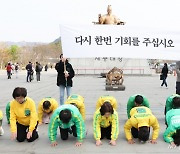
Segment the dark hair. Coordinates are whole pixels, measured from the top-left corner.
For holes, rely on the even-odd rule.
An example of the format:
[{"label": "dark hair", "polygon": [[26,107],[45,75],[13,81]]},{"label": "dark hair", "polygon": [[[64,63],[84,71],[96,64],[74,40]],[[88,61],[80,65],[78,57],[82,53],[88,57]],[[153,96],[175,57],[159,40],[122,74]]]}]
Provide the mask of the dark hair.
[{"label": "dark hair", "polygon": [[176,130],[176,132],[173,136],[174,142],[178,147],[180,144],[180,129]]},{"label": "dark hair", "polygon": [[64,57],[63,56],[63,54],[60,54],[60,58]]},{"label": "dark hair", "polygon": [[113,114],[113,108],[111,104],[109,104],[111,103],[107,101],[105,102],[104,103],[101,107],[100,110],[100,112],[102,116],[106,113],[109,112],[112,114]]},{"label": "dark hair", "polygon": [[71,112],[69,111],[71,110],[65,109],[61,111],[59,115],[60,120],[64,123],[68,123],[70,120],[72,116]]},{"label": "dark hair", "polygon": [[21,96],[25,98],[27,96],[27,92],[26,88],[20,87],[16,87],[14,90],[12,95],[15,100],[16,97],[20,97]]},{"label": "dark hair", "polygon": [[166,62],[165,64],[164,62],[164,66],[167,67],[168,67]]},{"label": "dark hair", "polygon": [[176,108],[180,108],[180,97],[174,97],[172,102],[175,109]]},{"label": "dark hair", "polygon": [[43,109],[48,110],[49,109],[51,105],[50,101],[47,100],[43,102]]},{"label": "dark hair", "polygon": [[138,136],[138,138],[142,141],[147,141],[149,138],[150,132],[149,127],[145,126],[141,126],[143,127],[139,127]]},{"label": "dark hair", "polygon": [[143,103],[144,100],[142,96],[141,95],[137,95],[135,98],[135,103],[139,104],[139,105]]}]

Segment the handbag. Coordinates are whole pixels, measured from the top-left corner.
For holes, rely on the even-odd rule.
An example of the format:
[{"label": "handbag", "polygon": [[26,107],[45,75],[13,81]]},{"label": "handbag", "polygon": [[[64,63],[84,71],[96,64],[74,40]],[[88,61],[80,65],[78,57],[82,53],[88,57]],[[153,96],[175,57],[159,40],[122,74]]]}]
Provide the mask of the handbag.
[{"label": "handbag", "polygon": [[163,80],[163,76],[164,75],[160,74],[160,80]]}]

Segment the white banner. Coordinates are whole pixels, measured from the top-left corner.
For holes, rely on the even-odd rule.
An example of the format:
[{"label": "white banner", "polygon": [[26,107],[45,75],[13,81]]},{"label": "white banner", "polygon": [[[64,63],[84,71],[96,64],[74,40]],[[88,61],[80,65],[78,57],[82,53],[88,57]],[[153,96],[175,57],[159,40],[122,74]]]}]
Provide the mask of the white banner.
[{"label": "white banner", "polygon": [[169,30],[157,28],[135,27],[129,27],[126,25],[61,25],[60,27],[61,33],[62,49],[65,57],[74,58],[99,57],[116,57],[131,58],[154,59],[179,60],[180,60],[180,31],[174,30],[173,29]]}]

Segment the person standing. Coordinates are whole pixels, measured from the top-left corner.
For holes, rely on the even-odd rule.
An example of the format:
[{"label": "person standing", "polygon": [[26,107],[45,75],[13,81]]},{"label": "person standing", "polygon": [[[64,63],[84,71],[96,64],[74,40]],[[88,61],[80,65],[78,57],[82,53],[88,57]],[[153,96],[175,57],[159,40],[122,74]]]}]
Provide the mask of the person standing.
[{"label": "person standing", "polygon": [[180,61],[179,61],[177,62],[176,63],[176,72],[177,76],[176,85],[176,94],[179,94],[180,96]]},{"label": "person standing", "polygon": [[60,105],[63,105],[64,103],[64,93],[66,87],[67,97],[68,98],[70,96],[71,92],[71,87],[73,86],[73,82],[72,79],[75,75],[72,65],[70,64],[66,58],[63,58],[63,54],[61,54],[60,57],[60,61],[57,63],[56,64],[55,68],[57,71],[58,72],[57,77],[57,86],[59,86],[60,92]]},{"label": "person standing", "polygon": [[20,64],[16,63],[15,68],[16,78],[18,78],[18,75],[19,65]]},{"label": "person standing", "polygon": [[11,75],[12,71],[11,73],[12,69],[12,68],[10,63],[8,63],[8,65],[6,67],[8,79],[12,79],[11,78],[12,73]]},{"label": "person standing", "polygon": [[162,88],[165,83],[166,88],[168,88],[167,85],[166,78],[167,80],[168,68],[167,63],[164,63],[164,67],[162,69],[161,73],[163,77],[163,81],[161,85]]},{"label": "person standing", "polygon": [[42,65],[41,67],[40,63],[36,62],[35,70],[36,72],[36,76],[37,82],[40,82],[40,73],[42,70]]},{"label": "person standing", "polygon": [[33,70],[32,67],[32,63],[30,61],[29,64],[26,65],[27,75],[26,81],[29,82],[31,82],[32,78],[32,76],[31,78]]},{"label": "person standing", "polygon": [[48,65],[46,63],[45,67],[45,71],[49,70],[48,69]]}]

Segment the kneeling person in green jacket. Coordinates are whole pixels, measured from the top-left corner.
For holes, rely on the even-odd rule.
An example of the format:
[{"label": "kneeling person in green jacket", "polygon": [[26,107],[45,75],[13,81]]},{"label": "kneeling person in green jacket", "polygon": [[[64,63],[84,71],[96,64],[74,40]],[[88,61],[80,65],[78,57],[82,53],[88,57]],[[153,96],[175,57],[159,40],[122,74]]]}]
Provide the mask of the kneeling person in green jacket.
[{"label": "kneeling person in green jacket", "polygon": [[127,115],[129,120],[130,116],[130,112],[132,108],[139,106],[145,106],[149,108],[149,103],[148,99],[144,96],[139,94],[134,94],[136,95],[131,96],[128,101],[127,106]]},{"label": "kneeling person in green jacket", "polygon": [[75,146],[81,146],[83,141],[83,139],[85,136],[85,126],[84,121],[78,109],[78,108],[73,105],[63,105],[61,106],[55,110],[50,120],[48,131],[48,135],[51,142],[51,146],[56,146],[57,144],[56,138],[57,134],[57,129],[59,126],[61,138],[63,140],[67,140],[68,138],[68,133],[73,133],[73,137],[77,137],[78,141],[76,142]]},{"label": "kneeling person in green jacket", "polygon": [[113,109],[112,105],[108,102],[104,102],[104,104],[95,112],[93,121],[94,137],[96,141],[96,145],[98,146],[102,144],[101,139],[105,138],[105,137],[111,141],[109,143],[112,145],[116,145],[116,140],[118,137],[119,131],[119,127],[118,114],[115,109]]},{"label": "kneeling person in green jacket", "polygon": [[166,100],[166,102],[164,114],[166,115],[166,113],[170,110],[175,108],[173,104],[173,99],[176,97],[180,97],[180,95],[176,94],[173,94],[169,96]]},{"label": "kneeling person in green jacket", "polygon": [[168,127],[167,128],[163,135],[165,142],[170,143],[172,147],[175,147],[180,145],[180,97],[175,97],[173,100],[173,106],[176,108],[174,109],[169,110],[166,114],[166,119]]}]

